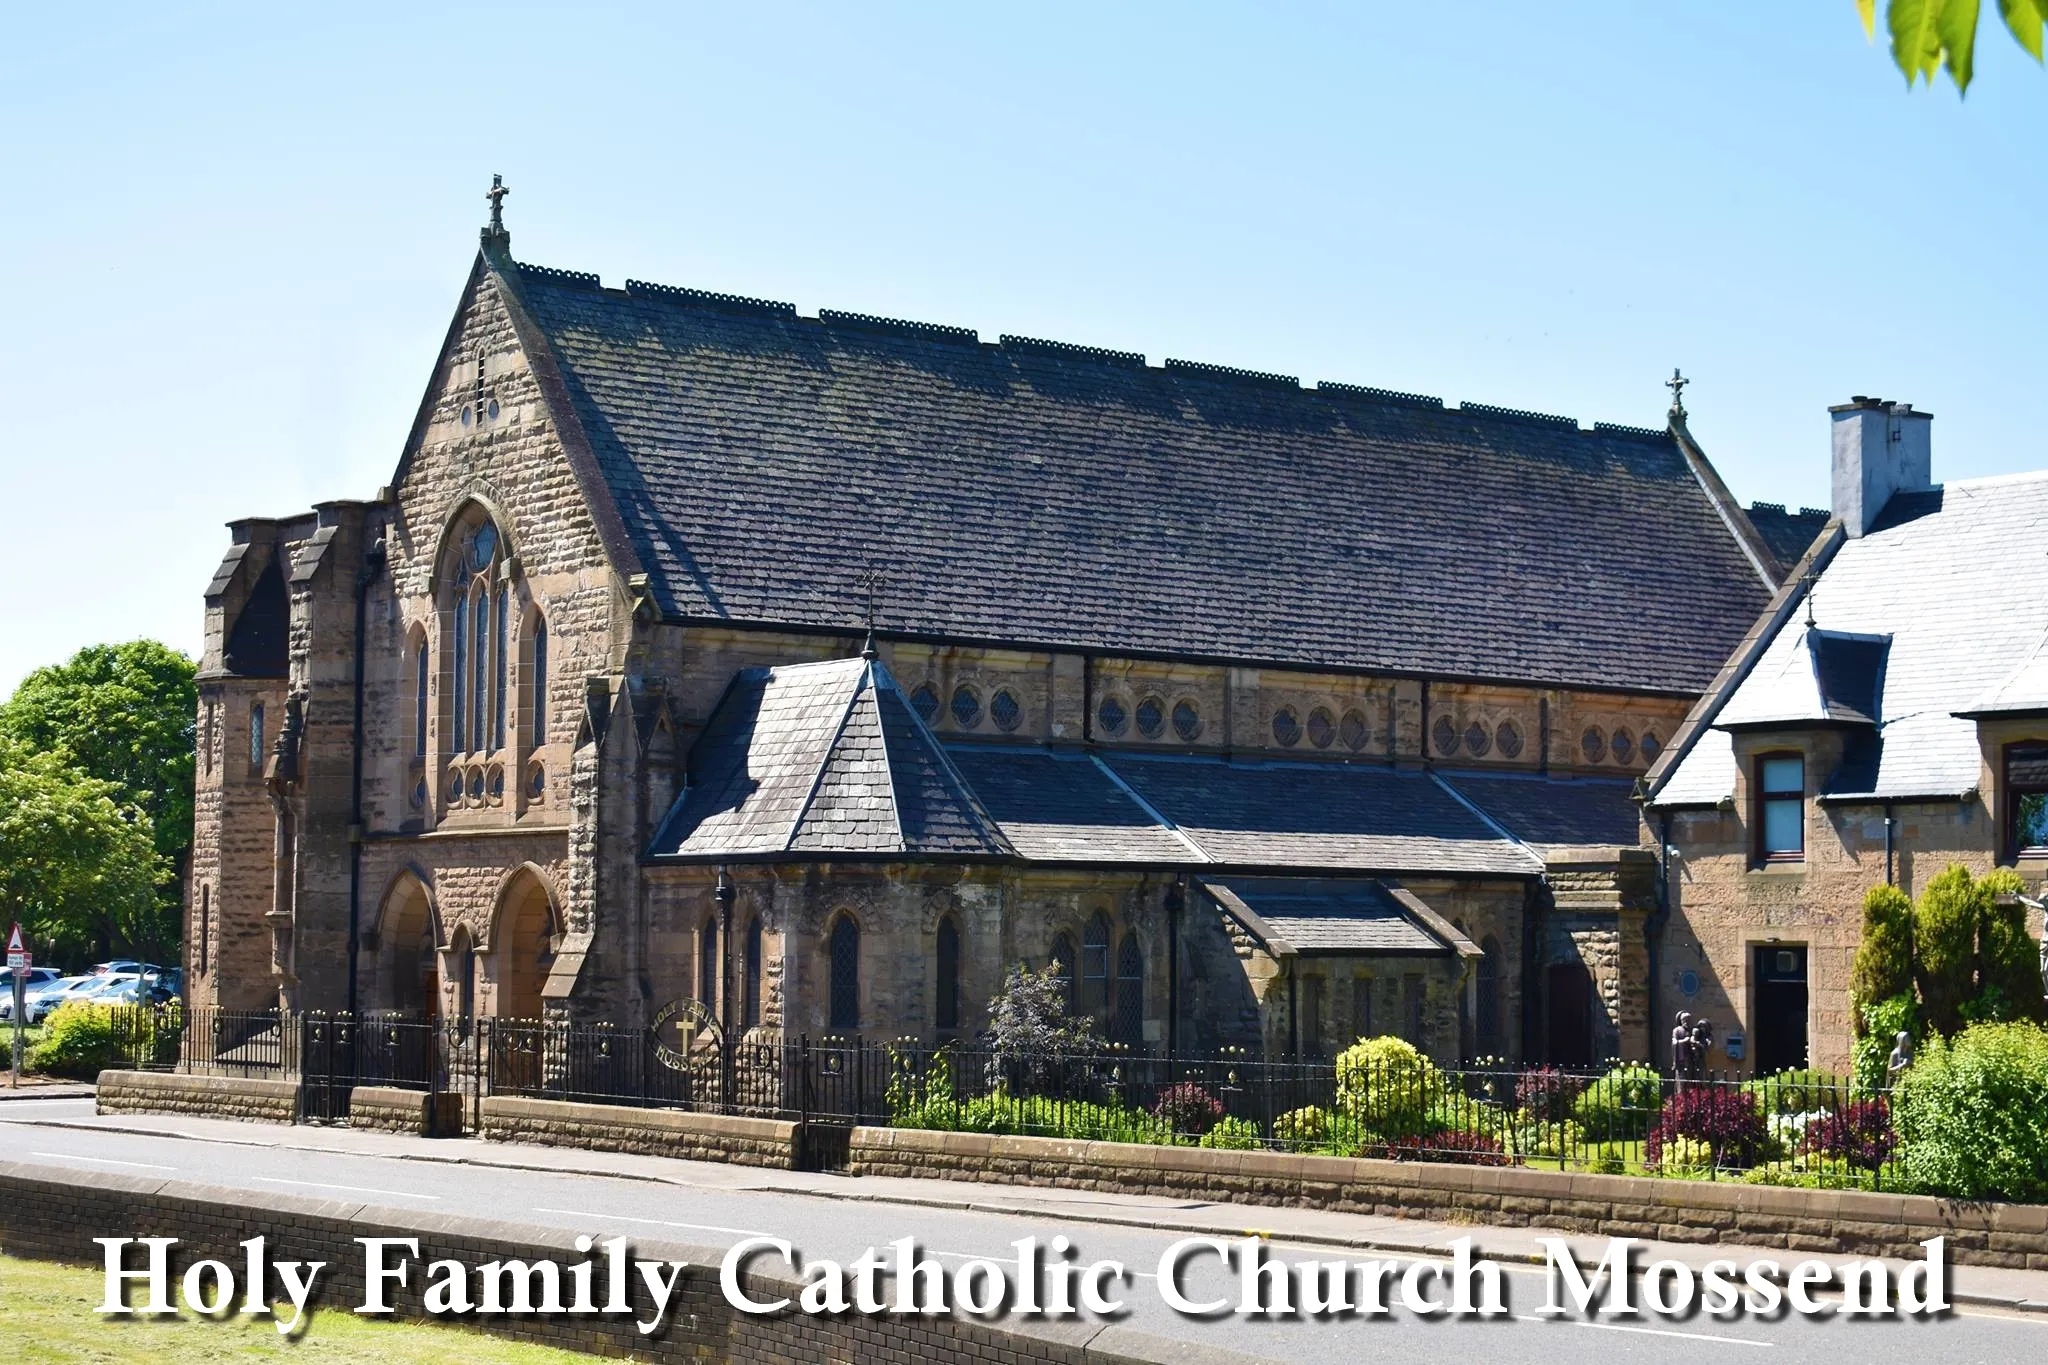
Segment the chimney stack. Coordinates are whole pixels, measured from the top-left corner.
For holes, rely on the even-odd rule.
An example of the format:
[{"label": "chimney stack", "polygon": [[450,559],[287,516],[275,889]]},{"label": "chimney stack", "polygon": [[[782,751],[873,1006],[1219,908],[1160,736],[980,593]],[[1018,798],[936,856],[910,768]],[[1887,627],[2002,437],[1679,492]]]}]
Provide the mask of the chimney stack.
[{"label": "chimney stack", "polygon": [[1898,403],[1858,395],[1847,404],[1832,407],[1832,511],[1852,539],[1863,536],[1874,526],[1894,492],[1931,489],[1931,413],[1916,412],[1909,403]]}]

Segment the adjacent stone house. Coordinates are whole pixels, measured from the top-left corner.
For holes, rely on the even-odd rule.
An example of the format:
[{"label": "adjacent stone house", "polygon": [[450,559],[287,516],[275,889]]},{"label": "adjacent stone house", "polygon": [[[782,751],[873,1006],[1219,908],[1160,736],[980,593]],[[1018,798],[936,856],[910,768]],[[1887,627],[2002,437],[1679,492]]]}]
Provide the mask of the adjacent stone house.
[{"label": "adjacent stone house", "polygon": [[1582,427],[1573,420],[1049,342],[628,282],[517,263],[495,211],[394,475],[375,498],[238,523],[209,592],[188,968],[198,1003],[647,1021],[673,1001],[699,999],[729,1028],[933,1038],[971,1031],[1011,965],[1061,962],[1076,1007],[1131,1045],[1329,1051],[1363,1032],[1402,1032],[1435,1052],[1588,1060],[1647,1047],[1645,931],[1657,884],[1631,792],[1785,575],[1780,551],[1731,498],[1684,428]]},{"label": "adjacent stone house", "polygon": [[1867,888],[1889,881],[1915,895],[1949,864],[2016,867],[2031,884],[2048,875],[2048,605],[2024,567],[2048,510],[2048,474],[1934,484],[1929,413],[1861,396],[1832,410],[1833,517],[1645,780],[1648,844],[1666,849],[1668,922],[1661,922],[1653,983],[1663,1013],[1684,1008],[1717,1024],[1717,1061],[1767,1071],[1790,1065],[1846,1066],[1854,1033],[1848,986]]}]

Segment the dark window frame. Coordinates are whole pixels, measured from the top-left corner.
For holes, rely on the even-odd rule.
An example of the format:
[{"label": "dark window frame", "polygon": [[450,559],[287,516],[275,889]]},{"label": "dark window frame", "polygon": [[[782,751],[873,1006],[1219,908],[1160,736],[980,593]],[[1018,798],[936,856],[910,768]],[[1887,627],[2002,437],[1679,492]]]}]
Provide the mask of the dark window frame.
[{"label": "dark window frame", "polygon": [[829,1027],[836,1032],[855,1032],[861,1027],[860,952],[861,928],[852,915],[843,912],[835,919],[828,936],[829,970],[828,985]]},{"label": "dark window frame", "polygon": [[[2027,843],[2020,836],[2023,799],[2032,796],[2048,797],[2048,740],[2026,739],[2002,745],[1999,776],[2004,810],[2002,833],[2006,861],[2014,861],[2023,856],[2040,856],[2048,853],[2048,843]],[[2014,771],[2019,764],[2034,771]]]},{"label": "dark window frame", "polygon": [[[1753,858],[1758,865],[1803,863],[1805,859],[1805,827],[1807,795],[1806,756],[1802,751],[1770,751],[1756,754],[1752,761]],[[1767,832],[1768,815],[1773,806],[1795,805],[1798,813],[1798,845],[1796,849],[1774,849],[1769,846]],[[1789,787],[1767,788],[1765,775],[1770,763],[1796,761],[1799,767],[1799,786],[1796,792]]]},{"label": "dark window frame", "polygon": [[936,979],[935,1024],[938,1029],[949,1031],[959,1029],[961,1020],[960,959],[961,942],[957,921],[949,913],[941,919],[935,933],[935,961]]}]

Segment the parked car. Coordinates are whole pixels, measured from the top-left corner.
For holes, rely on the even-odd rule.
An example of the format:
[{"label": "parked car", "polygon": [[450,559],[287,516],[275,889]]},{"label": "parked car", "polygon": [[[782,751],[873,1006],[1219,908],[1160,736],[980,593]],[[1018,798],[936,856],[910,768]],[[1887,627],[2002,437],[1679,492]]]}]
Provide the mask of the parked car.
[{"label": "parked car", "polygon": [[118,959],[93,965],[88,971],[88,975],[104,975],[115,974],[142,975],[152,972],[161,972],[163,969],[154,965],[130,959]]},{"label": "parked car", "polygon": [[110,978],[89,975],[61,978],[48,984],[25,1000],[26,1023],[33,1026],[42,1023],[47,1016],[62,1004],[76,998],[87,998],[90,992],[107,984]]},{"label": "parked car", "polygon": [[[31,968],[25,973],[26,979],[24,989],[24,1020],[30,1016],[26,1003],[44,988],[62,978],[55,968]],[[0,1021],[12,1022],[14,1002],[12,970],[0,969]]]}]

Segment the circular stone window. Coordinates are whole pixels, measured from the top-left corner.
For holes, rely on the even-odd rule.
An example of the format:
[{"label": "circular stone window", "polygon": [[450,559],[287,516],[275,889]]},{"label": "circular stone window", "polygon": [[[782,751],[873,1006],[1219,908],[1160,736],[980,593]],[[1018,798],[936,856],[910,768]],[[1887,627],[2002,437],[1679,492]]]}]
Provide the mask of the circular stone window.
[{"label": "circular stone window", "polygon": [[501,411],[499,402],[494,398],[489,401],[486,409],[488,418],[495,421],[499,416]]},{"label": "circular stone window", "polygon": [[460,804],[463,800],[465,785],[463,774],[458,770],[451,770],[448,778],[447,791],[447,802],[452,807]]},{"label": "circular stone window", "polygon": [[481,802],[485,793],[485,778],[482,768],[471,769],[468,782],[468,797],[471,802]]},{"label": "circular stone window", "polygon": [[1312,744],[1319,749],[1327,749],[1334,742],[1336,727],[1330,712],[1326,708],[1318,707],[1311,712],[1307,724],[1307,734]]},{"label": "circular stone window", "polygon": [[1354,751],[1363,750],[1369,738],[1369,727],[1362,712],[1353,709],[1346,711],[1339,725],[1340,738],[1345,747]]},{"label": "circular stone window", "polygon": [[996,692],[990,703],[990,716],[997,728],[1006,732],[1017,730],[1022,718],[1022,708],[1014,694],[1006,688]]},{"label": "circular stone window", "polygon": [[527,782],[528,795],[531,800],[537,802],[544,798],[546,791],[546,774],[543,764],[535,763],[529,767]]},{"label": "circular stone window", "polygon": [[422,775],[416,781],[412,789],[410,800],[414,809],[423,809],[427,800],[428,791],[426,779]]},{"label": "circular stone window", "polygon": [[1192,702],[1184,700],[1176,704],[1172,713],[1173,724],[1176,733],[1183,741],[1192,742],[1202,733],[1202,723],[1198,710]]},{"label": "circular stone window", "polygon": [[1661,742],[1655,732],[1646,732],[1640,742],[1641,756],[1646,763],[1653,762],[1661,751]]},{"label": "circular stone window", "polygon": [[919,685],[911,694],[910,701],[917,714],[928,724],[934,722],[939,711],[940,701],[936,689],[928,682]]},{"label": "circular stone window", "polygon": [[1484,757],[1492,748],[1492,738],[1484,724],[1475,719],[1467,728],[1464,735],[1464,744],[1467,751],[1475,757]]},{"label": "circular stone window", "polygon": [[1129,718],[1124,703],[1117,697],[1112,695],[1104,698],[1098,708],[1097,718],[1103,732],[1109,736],[1116,737],[1123,735],[1128,725]]},{"label": "circular stone window", "polygon": [[494,767],[489,771],[488,782],[488,791],[491,804],[496,805],[502,803],[505,792],[505,777],[502,767]]},{"label": "circular stone window", "polygon": [[1136,710],[1136,727],[1141,736],[1148,738],[1157,738],[1163,733],[1165,713],[1163,700],[1155,696],[1148,696],[1139,703]]},{"label": "circular stone window", "polygon": [[1500,753],[1505,757],[1511,759],[1517,757],[1523,750],[1523,740],[1519,728],[1513,720],[1506,720],[1500,724],[1495,733],[1495,743]]},{"label": "circular stone window", "polygon": [[1459,742],[1458,731],[1453,721],[1448,717],[1439,716],[1432,728],[1432,736],[1436,750],[1441,754],[1450,755],[1456,752]]},{"label": "circular stone window", "polygon": [[474,413],[472,407],[468,405],[464,405],[460,413],[460,421],[462,426],[467,427],[471,425],[474,419]]},{"label": "circular stone window", "polygon": [[1600,762],[1605,755],[1606,749],[1605,737],[1598,727],[1588,727],[1583,734],[1581,741],[1582,753],[1588,762]]},{"label": "circular stone window", "polygon": [[1634,742],[1631,733],[1626,729],[1616,729],[1610,741],[1610,749],[1615,761],[1625,765],[1630,762],[1634,752]]},{"label": "circular stone window", "polygon": [[955,689],[951,699],[950,708],[955,723],[962,729],[973,729],[979,724],[982,712],[980,698],[970,686],[962,685]]},{"label": "circular stone window", "polygon": [[1290,747],[1296,745],[1302,737],[1302,730],[1299,720],[1292,708],[1283,708],[1273,717],[1272,728],[1274,737],[1279,744]]}]

